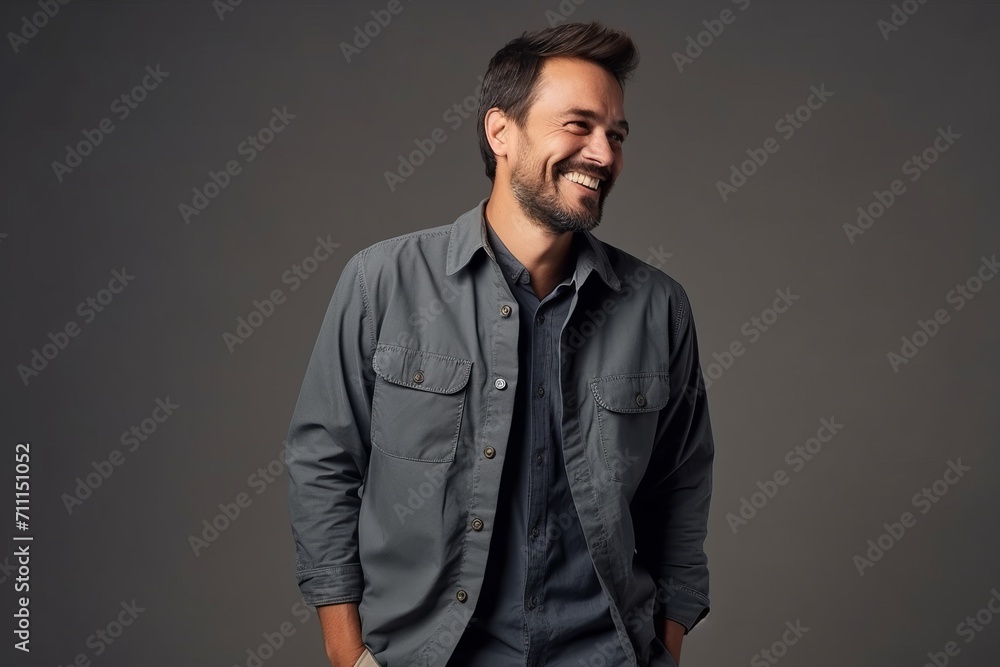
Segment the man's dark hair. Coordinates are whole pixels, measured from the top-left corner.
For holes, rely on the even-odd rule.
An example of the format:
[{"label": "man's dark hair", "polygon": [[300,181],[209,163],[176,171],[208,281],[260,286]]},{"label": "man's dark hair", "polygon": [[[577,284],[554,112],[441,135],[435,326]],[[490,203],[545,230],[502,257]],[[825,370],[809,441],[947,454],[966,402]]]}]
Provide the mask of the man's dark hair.
[{"label": "man's dark hair", "polygon": [[485,74],[477,117],[480,148],[487,176],[493,181],[495,177],[497,161],[487,139],[484,122],[487,111],[494,106],[503,110],[519,128],[523,129],[529,111],[537,96],[537,83],[544,59],[554,57],[573,57],[588,60],[601,66],[615,77],[622,88],[638,65],[639,59],[638,49],[626,32],[607,27],[597,22],[584,23],[570,23],[524,34],[510,41],[493,56]]}]

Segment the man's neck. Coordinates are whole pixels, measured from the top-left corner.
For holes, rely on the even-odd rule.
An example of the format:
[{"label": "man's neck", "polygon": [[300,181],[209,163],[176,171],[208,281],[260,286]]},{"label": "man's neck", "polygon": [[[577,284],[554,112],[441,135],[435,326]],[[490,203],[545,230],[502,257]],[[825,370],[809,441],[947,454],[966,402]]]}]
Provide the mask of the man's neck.
[{"label": "man's neck", "polygon": [[574,264],[572,255],[573,232],[554,233],[525,216],[515,201],[498,195],[494,192],[487,203],[485,213],[487,222],[513,256],[524,265],[530,275],[532,288],[539,299],[543,299],[559,284],[573,272]]}]

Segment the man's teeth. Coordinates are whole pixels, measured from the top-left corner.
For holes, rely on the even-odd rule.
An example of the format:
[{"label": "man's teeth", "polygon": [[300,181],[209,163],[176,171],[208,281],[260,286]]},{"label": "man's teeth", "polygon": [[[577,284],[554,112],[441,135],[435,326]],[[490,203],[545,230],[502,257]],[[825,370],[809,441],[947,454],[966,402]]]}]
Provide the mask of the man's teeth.
[{"label": "man's teeth", "polygon": [[600,180],[577,172],[567,172],[562,174],[567,180],[583,185],[592,190],[596,190],[600,184]]}]

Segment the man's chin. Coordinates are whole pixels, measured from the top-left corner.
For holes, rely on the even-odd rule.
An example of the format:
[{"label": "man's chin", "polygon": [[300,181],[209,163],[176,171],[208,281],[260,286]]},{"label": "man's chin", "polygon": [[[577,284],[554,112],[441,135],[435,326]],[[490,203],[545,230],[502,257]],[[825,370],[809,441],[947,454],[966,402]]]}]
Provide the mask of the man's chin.
[{"label": "man's chin", "polygon": [[592,227],[600,223],[602,199],[599,196],[595,197],[578,196],[566,204],[567,211],[579,215],[584,215],[594,217],[595,221]]}]

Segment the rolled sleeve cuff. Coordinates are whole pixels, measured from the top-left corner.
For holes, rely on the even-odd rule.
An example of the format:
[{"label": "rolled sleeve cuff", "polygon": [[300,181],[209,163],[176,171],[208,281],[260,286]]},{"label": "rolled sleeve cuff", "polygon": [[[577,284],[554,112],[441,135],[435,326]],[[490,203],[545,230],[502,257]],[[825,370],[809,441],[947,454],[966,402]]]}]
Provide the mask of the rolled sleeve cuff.
[{"label": "rolled sleeve cuff", "polygon": [[684,626],[686,634],[709,613],[710,607],[709,599],[702,593],[682,585],[672,585],[670,589],[670,596],[664,614],[667,619],[673,620]]},{"label": "rolled sleeve cuff", "polygon": [[304,602],[313,606],[361,601],[364,583],[361,564],[350,564],[352,565],[334,566],[304,570],[296,572],[296,577]]}]

